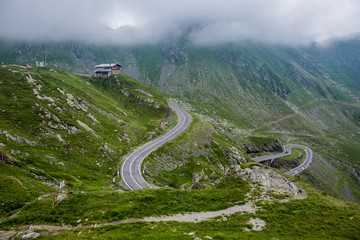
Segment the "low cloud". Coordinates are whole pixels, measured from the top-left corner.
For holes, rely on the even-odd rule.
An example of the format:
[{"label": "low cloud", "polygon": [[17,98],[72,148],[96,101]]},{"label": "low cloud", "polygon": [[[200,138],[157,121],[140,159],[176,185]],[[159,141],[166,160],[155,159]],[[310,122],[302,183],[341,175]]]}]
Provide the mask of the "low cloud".
[{"label": "low cloud", "polygon": [[170,36],[186,33],[190,40],[198,44],[215,44],[225,42],[234,42],[244,40],[254,40],[275,43],[297,45],[307,44],[314,41],[321,41],[335,37],[341,37],[360,32],[360,2],[356,0],[286,0],[255,0],[251,1],[239,0],[208,1],[203,0],[191,1],[187,0],[177,1],[155,0],[149,1],[145,0],[127,1],[108,0],[104,2],[91,0],[63,0],[59,1],[51,0],[1,0],[0,5],[0,37],[10,39],[45,41],[54,41],[75,40],[103,44],[123,44],[150,43],[160,41]]}]

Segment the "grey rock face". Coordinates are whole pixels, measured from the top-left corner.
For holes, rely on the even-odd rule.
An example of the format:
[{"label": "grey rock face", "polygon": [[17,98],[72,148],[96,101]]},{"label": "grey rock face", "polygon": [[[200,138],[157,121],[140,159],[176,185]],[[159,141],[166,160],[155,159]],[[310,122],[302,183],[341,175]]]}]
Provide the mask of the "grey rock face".
[{"label": "grey rock face", "polygon": [[267,169],[263,167],[258,166],[254,166],[251,168],[246,168],[242,170],[238,174],[238,176],[253,183],[262,185],[266,191],[273,191],[281,193],[285,193],[289,194],[296,195],[300,192],[300,188],[294,183],[290,181],[280,174],[271,169]]},{"label": "grey rock face", "polygon": [[23,240],[34,239],[39,237],[40,235],[40,234],[35,232],[31,229],[27,231],[26,231],[24,235],[21,236],[21,239]]},{"label": "grey rock face", "polygon": [[16,143],[24,144],[28,144],[32,146],[36,146],[37,144],[37,143],[30,141],[22,137],[15,135],[13,135],[6,131],[0,130],[0,134],[2,134],[6,136],[8,140]]},{"label": "grey rock face", "polygon": [[193,173],[192,178],[192,182],[195,183],[199,183],[205,175],[205,173],[203,169],[200,173]]}]

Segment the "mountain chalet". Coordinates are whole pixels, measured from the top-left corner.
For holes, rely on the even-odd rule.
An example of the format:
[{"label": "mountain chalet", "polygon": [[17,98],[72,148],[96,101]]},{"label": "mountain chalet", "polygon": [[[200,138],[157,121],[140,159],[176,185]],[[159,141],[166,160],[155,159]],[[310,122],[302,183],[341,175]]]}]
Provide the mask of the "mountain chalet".
[{"label": "mountain chalet", "polygon": [[121,68],[122,67],[120,64],[114,63],[110,63],[112,64],[103,64],[97,65],[95,66],[96,70],[94,72],[95,77],[102,78],[107,78],[113,74],[120,74]]}]

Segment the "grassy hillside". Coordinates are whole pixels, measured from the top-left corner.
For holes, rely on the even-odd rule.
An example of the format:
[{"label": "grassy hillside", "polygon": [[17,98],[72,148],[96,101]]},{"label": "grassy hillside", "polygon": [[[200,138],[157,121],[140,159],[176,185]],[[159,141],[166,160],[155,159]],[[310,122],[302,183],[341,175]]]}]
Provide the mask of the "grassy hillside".
[{"label": "grassy hillside", "polygon": [[94,78],[82,78],[59,69],[41,68],[26,69],[21,67],[2,65],[0,69],[0,187],[0,216],[3,217],[8,212],[21,207],[26,203],[36,199],[40,196],[55,192],[60,182],[64,179],[72,192],[91,191],[112,191],[119,188],[117,177],[115,183],[111,183],[117,173],[121,158],[133,148],[145,142],[155,132],[160,135],[160,122],[166,120],[170,112],[166,102],[157,92],[141,83],[125,75],[117,75],[104,82]]},{"label": "grassy hillside", "polygon": [[[35,226],[43,226],[37,232],[42,234],[44,239],[85,239],[94,238],[111,239],[115,238],[130,239],[193,239],[197,237],[204,239],[208,236],[214,239],[237,239],[242,238],[275,239],[357,239],[359,233],[360,210],[359,205],[341,201],[328,196],[306,184],[302,184],[307,194],[307,199],[285,201],[285,202],[272,201],[268,198],[256,201],[257,211],[252,213],[236,213],[229,216],[221,216],[197,223],[189,222],[166,221],[160,222],[135,222],[140,218],[151,216],[169,215],[176,213],[185,213],[189,211],[213,211],[237,204],[242,204],[252,198],[258,196],[260,188],[254,191],[249,192],[249,183],[238,178],[226,177],[222,183],[212,189],[204,190],[175,190],[163,188],[159,189],[146,189],[138,191],[88,194],[82,193],[72,193],[67,201],[63,201],[51,214],[51,199],[47,198],[27,205],[19,214],[1,224],[1,230],[24,230],[24,224],[31,223]],[[261,231],[248,231],[254,226],[248,222],[252,218],[260,218],[266,222],[266,228]],[[109,225],[95,227],[95,223],[99,225],[107,222]],[[116,222],[127,219],[132,219],[127,222]],[[282,196],[272,195],[283,200]],[[64,229],[60,228],[65,225]]]},{"label": "grassy hillside", "polygon": [[42,43],[0,42],[1,61],[12,63],[34,63],[43,59],[42,52],[48,51],[48,63],[53,66],[60,66],[66,69],[79,72],[92,69],[94,65],[100,62],[121,62],[125,73],[155,88],[167,97],[175,98],[191,105],[191,109],[212,124],[214,128],[227,135],[239,149],[247,144],[247,136],[261,135],[275,139],[282,143],[298,143],[307,145],[316,151],[313,166],[300,177],[305,181],[330,194],[349,201],[360,201],[360,185],[359,181],[360,171],[359,155],[360,137],[360,102],[359,64],[360,54],[359,39],[337,41],[325,47],[315,45],[301,48],[262,44],[258,42],[247,42],[208,46],[197,46],[188,41],[186,37],[168,40],[157,44],[130,46],[102,46],[86,45],[77,42],[55,43]]},{"label": "grassy hillside", "polygon": [[[74,238],[85,239],[93,237],[132,239],[193,239],[197,236],[204,240],[208,235],[214,239],[315,239],[356,239],[360,233],[357,224],[360,219],[359,210],[358,206],[347,204],[322,195],[314,191],[306,201],[296,201],[285,203],[265,204],[264,209],[255,214],[235,214],[224,220],[220,218],[209,221],[197,223],[179,223],[175,222],[145,223],[128,223],[116,226],[112,226],[86,231],[79,235],[80,230],[75,230],[64,233],[59,236],[48,237],[51,239],[70,239]],[[251,217],[260,217],[266,220],[267,226],[265,230],[257,232],[243,230],[249,226],[247,222]]]},{"label": "grassy hillside", "polygon": [[235,169],[248,160],[245,158],[246,154],[225,135],[215,130],[213,126],[208,123],[198,116],[194,114],[192,123],[188,130],[176,139],[161,147],[150,155],[145,161],[143,165],[148,181],[153,181],[156,185],[163,186],[169,186],[174,188],[189,189],[206,189],[217,184],[226,173],[231,169]]},{"label": "grassy hillside", "polygon": [[[144,47],[137,56],[124,52],[123,64],[127,66],[126,72],[139,76],[140,80],[152,85],[165,94],[189,103],[195,113],[199,113],[219,130],[235,141],[238,147],[242,146],[249,135],[263,135],[277,139],[283,143],[299,143],[314,148],[316,153],[313,166],[300,178],[334,196],[351,201],[360,201],[359,164],[358,151],[360,144],[360,106],[358,101],[360,84],[356,74],[360,66],[357,60],[360,56],[360,50],[356,39],[348,43],[335,44],[327,48],[312,47],[308,48],[292,48],[248,42],[218,46],[195,46],[186,42],[174,40],[152,48],[159,48],[162,52],[150,51]],[[146,59],[151,56],[152,61],[148,61],[148,65],[140,64],[141,59]],[[144,77],[143,73],[149,73],[151,68],[152,78]],[[162,68],[156,74],[153,70]]]},{"label": "grassy hillside", "polygon": [[[274,239],[356,239],[359,234],[360,209],[359,205],[334,199],[293,177],[285,176],[260,164],[245,163],[251,156],[259,151],[278,151],[281,137],[275,134],[255,134],[245,131],[234,133],[219,127],[219,123],[205,115],[192,114],[193,121],[188,130],[150,155],[144,164],[146,178],[160,186],[171,186],[157,189],[144,189],[136,191],[121,191],[116,177],[120,159],[132,149],[145,142],[154,134],[160,134],[165,130],[159,127],[167,120],[172,127],[176,119],[170,112],[165,100],[154,90],[125,75],[117,75],[105,81],[92,78],[82,78],[58,69],[42,68],[27,69],[17,66],[4,66],[0,67],[0,175],[1,207],[0,234],[21,238],[28,234],[41,234],[41,239],[84,239],[95,238],[110,239],[114,238],[131,239],[204,239],[237,239],[241,238]],[[251,205],[251,210],[213,218],[199,222],[180,222],[176,221],[154,222],[138,222],[139,218],[198,212],[218,211],[245,204]],[[243,177],[245,173],[255,174],[260,172],[269,172],[275,188],[267,189],[266,184],[260,184]],[[53,207],[53,194],[62,180],[66,180],[66,197]],[[250,230],[256,227],[249,220],[258,218],[266,224],[263,231]],[[296,188],[296,197],[285,191],[288,185]],[[294,158],[303,153],[294,151]]]}]

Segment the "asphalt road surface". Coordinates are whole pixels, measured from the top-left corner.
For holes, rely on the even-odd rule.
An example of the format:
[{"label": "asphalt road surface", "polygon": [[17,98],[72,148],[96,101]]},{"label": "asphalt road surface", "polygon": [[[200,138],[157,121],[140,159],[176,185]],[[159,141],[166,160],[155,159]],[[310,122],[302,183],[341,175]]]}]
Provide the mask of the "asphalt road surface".
[{"label": "asphalt road surface", "polygon": [[253,158],[251,158],[257,162],[260,162],[277,158],[287,155],[289,155],[291,152],[291,148],[299,148],[305,150],[306,154],[306,157],[304,162],[295,168],[288,171],[286,174],[291,175],[296,175],[300,173],[306,169],[307,168],[308,168],[312,161],[313,155],[313,153],[311,149],[305,146],[293,144],[289,144],[284,146],[284,152],[278,154],[265,156],[261,156]]},{"label": "asphalt road surface", "polygon": [[148,187],[156,187],[145,181],[143,177],[141,168],[143,160],[152,152],[164,144],[177,136],[185,130],[191,122],[192,119],[191,116],[182,109],[174,105],[169,103],[170,108],[175,111],[178,117],[178,122],[176,126],[164,135],[149,142],[145,144],[138,148],[125,158],[122,164],[121,169],[121,178],[123,182],[129,189],[133,190],[140,189]]}]

